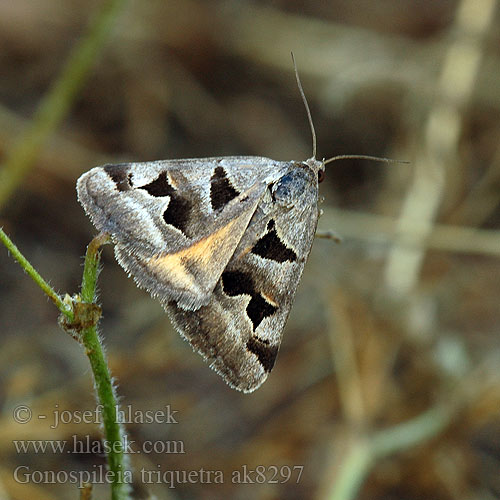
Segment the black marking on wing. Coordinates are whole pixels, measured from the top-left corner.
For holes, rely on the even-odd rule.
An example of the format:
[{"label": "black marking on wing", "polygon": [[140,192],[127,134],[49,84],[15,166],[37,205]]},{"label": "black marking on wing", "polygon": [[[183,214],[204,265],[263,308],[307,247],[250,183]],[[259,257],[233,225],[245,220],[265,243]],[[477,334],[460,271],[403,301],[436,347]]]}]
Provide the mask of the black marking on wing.
[{"label": "black marking on wing", "polygon": [[274,346],[269,346],[267,342],[263,341],[255,336],[249,339],[246,345],[248,350],[256,355],[263,367],[266,372],[270,372],[274,366],[275,362],[278,352],[278,347]]},{"label": "black marking on wing", "polygon": [[169,184],[166,171],[164,171],[153,181],[146,185],[140,187],[147,191],[151,196],[158,197],[174,196],[175,192],[174,188]]},{"label": "black marking on wing", "polygon": [[211,204],[214,211],[222,208],[233,199],[237,197],[240,193],[235,189],[227,177],[225,170],[221,166],[217,166],[211,178],[210,194]]},{"label": "black marking on wing", "polygon": [[238,271],[225,271],[222,275],[222,287],[227,296],[250,295],[251,299],[246,308],[246,312],[253,325],[253,330],[255,331],[264,318],[272,315],[277,311],[278,307],[268,302],[255,288],[252,278],[250,274]]},{"label": "black marking on wing", "polygon": [[253,296],[256,293],[254,287],[253,281],[250,274],[238,271],[225,271],[222,275],[222,284],[226,295],[231,296],[246,294]]},{"label": "black marking on wing", "polygon": [[264,318],[272,315],[277,311],[277,307],[271,304],[264,299],[260,293],[259,294],[253,295],[246,309],[247,314],[252,321],[254,332]]},{"label": "black marking on wing", "polygon": [[175,227],[181,231],[185,232],[189,218],[191,208],[191,204],[188,200],[181,197],[176,196],[172,196],[170,200],[169,204],[167,208],[163,214],[163,218],[167,224],[169,224]]},{"label": "black marking on wing", "polygon": [[162,172],[155,180],[140,188],[147,191],[151,196],[158,197],[170,197],[169,203],[167,208],[163,214],[163,218],[166,223],[175,227],[181,231],[185,232],[189,218],[190,213],[192,206],[189,200],[179,195],[175,189],[169,184],[167,176],[167,172]]},{"label": "black marking on wing", "polygon": [[263,258],[276,261],[281,263],[287,261],[293,262],[297,260],[297,256],[295,252],[284,244],[280,239],[276,231],[274,220],[270,219],[267,227],[268,231],[265,235],[261,237],[253,247],[251,252]]},{"label": "black marking on wing", "polygon": [[105,165],[103,168],[104,170],[116,185],[117,190],[121,192],[126,191],[132,189],[131,176],[124,164],[119,164],[117,165]]}]

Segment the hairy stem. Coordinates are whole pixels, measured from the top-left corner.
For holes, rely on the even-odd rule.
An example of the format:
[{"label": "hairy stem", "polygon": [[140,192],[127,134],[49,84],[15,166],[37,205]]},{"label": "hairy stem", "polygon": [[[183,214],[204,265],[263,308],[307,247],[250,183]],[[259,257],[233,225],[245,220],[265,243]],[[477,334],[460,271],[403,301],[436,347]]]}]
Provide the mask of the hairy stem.
[{"label": "hairy stem", "polygon": [[48,283],[42,277],[22,254],[17,247],[2,229],[0,227],[0,239],[7,248],[13,257],[33,280],[54,303],[65,317],[70,321],[74,320],[72,308],[62,300],[62,299]]},{"label": "hairy stem", "polygon": [[[96,324],[94,324],[81,330],[81,340],[84,346],[92,368],[97,396],[101,409],[104,432],[109,451],[107,455],[109,469],[112,473],[111,487],[113,500],[120,500],[129,498],[129,487],[125,480],[125,476],[128,466],[128,460],[124,448],[125,434],[122,427],[119,423],[118,406],[112,379],[105,354],[99,337]],[[83,302],[89,304],[96,304],[96,285],[99,272],[100,252],[100,246],[109,242],[109,235],[101,234],[92,240],[87,249],[85,260],[81,290],[81,297]]]}]

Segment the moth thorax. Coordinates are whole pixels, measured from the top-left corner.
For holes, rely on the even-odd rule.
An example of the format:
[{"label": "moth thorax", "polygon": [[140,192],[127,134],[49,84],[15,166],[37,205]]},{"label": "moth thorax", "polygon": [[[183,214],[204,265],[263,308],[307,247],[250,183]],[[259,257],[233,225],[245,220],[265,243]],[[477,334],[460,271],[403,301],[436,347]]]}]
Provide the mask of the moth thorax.
[{"label": "moth thorax", "polygon": [[289,206],[294,205],[296,201],[302,198],[307,190],[311,186],[311,182],[315,182],[314,177],[315,174],[301,164],[300,163],[283,176],[273,185],[272,192],[273,200],[280,205]]}]

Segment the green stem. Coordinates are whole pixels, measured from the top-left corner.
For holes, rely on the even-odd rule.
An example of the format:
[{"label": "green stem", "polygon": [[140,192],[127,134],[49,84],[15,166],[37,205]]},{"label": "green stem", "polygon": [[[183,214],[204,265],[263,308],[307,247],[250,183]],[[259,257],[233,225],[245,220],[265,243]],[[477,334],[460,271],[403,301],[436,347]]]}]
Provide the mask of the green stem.
[{"label": "green stem", "polygon": [[110,241],[110,236],[106,233],[101,233],[92,240],[88,246],[86,254],[82,281],[81,290],[81,297],[84,302],[91,303],[96,302],[96,294],[97,280],[99,272],[100,252],[100,247]]},{"label": "green stem", "polygon": [[[119,500],[128,499],[130,490],[124,475],[128,469],[128,458],[123,448],[125,435],[118,418],[118,405],[106,357],[100,341],[96,326],[92,325],[81,330],[81,339],[86,351],[93,373],[98,400],[100,404],[105,437],[109,452],[107,456],[109,469],[112,473],[111,491],[113,500]],[[84,303],[94,304],[96,300],[96,287],[99,270],[100,254],[99,247],[109,241],[109,235],[103,234],[96,237],[88,246],[85,261],[81,291],[81,298]]]},{"label": "green stem", "polygon": [[407,422],[402,423],[388,429],[379,431],[372,436],[372,447],[376,458],[381,458],[422,443],[440,433],[450,424],[452,419],[457,412],[457,406],[450,403],[448,404],[441,404],[424,412],[420,415]]},{"label": "green stem", "polygon": [[86,35],[79,43],[72,52],[58,79],[54,82],[53,86],[40,103],[31,124],[8,153],[4,168],[0,170],[0,208],[5,203],[12,193],[16,189],[32,166],[40,148],[46,140],[67,114],[81,89],[89,72],[110,32],[110,28],[126,0],[107,0],[95,17]]},{"label": "green stem", "polygon": [[55,304],[61,312],[69,321],[73,321],[74,317],[71,306],[65,303],[55,291],[41,276],[33,267],[30,263],[22,254],[17,247],[2,229],[0,227],[0,239],[11,253],[14,258],[35,282]]},{"label": "green stem", "polygon": [[102,234],[93,239],[87,249],[82,280],[81,295],[75,299],[69,304],[63,301],[59,296],[31,265],[0,227],[0,239],[22,267],[52,300],[67,319],[66,323],[70,329],[78,333],[77,338],[84,345],[93,373],[98,400],[100,405],[107,449],[108,466],[110,471],[111,495],[112,500],[128,500],[130,489],[128,484],[129,480],[128,458],[124,449],[125,434],[119,422],[117,401],[105,354],[99,338],[96,325],[100,316],[100,309],[96,304],[96,290],[100,259],[100,246],[110,241],[109,235]]},{"label": "green stem", "polygon": [[451,404],[447,405],[439,405],[414,418],[409,421],[358,439],[351,447],[340,467],[336,476],[336,481],[327,497],[331,500],[352,500],[356,498],[364,481],[375,464],[380,460],[395,453],[423,443],[443,431],[450,423],[457,410],[456,405]]}]

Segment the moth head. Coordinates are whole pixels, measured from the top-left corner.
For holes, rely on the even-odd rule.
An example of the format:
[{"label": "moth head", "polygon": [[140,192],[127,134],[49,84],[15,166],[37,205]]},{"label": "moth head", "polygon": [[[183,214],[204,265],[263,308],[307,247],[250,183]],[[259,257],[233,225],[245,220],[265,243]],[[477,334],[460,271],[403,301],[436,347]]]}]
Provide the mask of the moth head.
[{"label": "moth head", "polygon": [[312,157],[305,161],[301,163],[305,166],[312,170],[317,177],[318,183],[320,183],[324,180],[325,174],[325,161],[323,160],[320,161],[313,157]]}]

